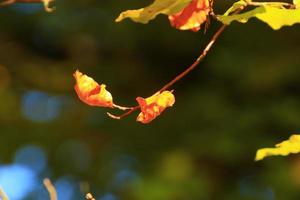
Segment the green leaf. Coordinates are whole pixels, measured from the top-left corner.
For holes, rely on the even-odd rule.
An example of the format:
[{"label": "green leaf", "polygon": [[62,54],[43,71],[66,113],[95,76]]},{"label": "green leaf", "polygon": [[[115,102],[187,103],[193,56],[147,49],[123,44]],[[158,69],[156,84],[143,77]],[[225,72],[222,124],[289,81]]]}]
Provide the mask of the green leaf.
[{"label": "green leaf", "polygon": [[124,12],[123,11],[115,21],[119,22],[126,18],[131,18],[133,21],[145,24],[156,17],[159,14],[171,15],[176,13],[180,11],[192,1],[193,0],[155,0],[152,4],[144,8],[139,9],[135,10],[128,10]]},{"label": "green leaf", "polygon": [[241,14],[236,14],[228,16],[224,15],[222,15],[218,16],[218,20],[225,24],[229,24],[234,21],[237,21],[242,23],[246,23],[250,18],[255,17],[260,20],[266,23],[272,28],[276,31],[284,26],[291,26],[297,23],[300,23],[300,9],[291,9],[281,8],[277,6],[267,5],[262,5],[250,11],[245,12]]}]

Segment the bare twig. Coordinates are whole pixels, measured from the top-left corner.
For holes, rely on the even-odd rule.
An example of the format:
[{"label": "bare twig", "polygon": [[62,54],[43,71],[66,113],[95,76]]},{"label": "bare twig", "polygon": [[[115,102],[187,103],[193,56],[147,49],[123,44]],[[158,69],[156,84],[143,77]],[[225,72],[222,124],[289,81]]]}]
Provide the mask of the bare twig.
[{"label": "bare twig", "polygon": [[6,194],[2,188],[0,186],[0,199],[3,200],[9,200],[8,196]]},{"label": "bare twig", "polygon": [[177,76],[172,80],[162,87],[159,91],[160,92],[164,91],[171,87],[174,84],[181,79],[198,66],[200,62],[204,59],[207,54],[217,39],[225,29],[228,26],[226,25],[222,25],[218,30],[213,36],[212,38],[200,55],[193,64]]},{"label": "bare twig", "polygon": [[50,180],[51,179],[45,178],[43,182],[46,188],[47,189],[50,196],[50,200],[57,200],[57,193],[55,188]]}]

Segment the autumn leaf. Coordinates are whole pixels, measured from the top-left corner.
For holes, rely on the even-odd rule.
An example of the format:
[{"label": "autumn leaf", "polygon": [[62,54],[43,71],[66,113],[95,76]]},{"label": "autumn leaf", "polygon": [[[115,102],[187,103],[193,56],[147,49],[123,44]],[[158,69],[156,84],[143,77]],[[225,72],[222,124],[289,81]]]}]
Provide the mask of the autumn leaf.
[{"label": "autumn leaf", "polygon": [[145,24],[156,17],[157,15],[162,14],[169,15],[177,13],[181,11],[185,6],[189,4],[192,0],[155,0],[152,4],[144,8],[139,9],[135,10],[129,10],[122,12],[119,16],[115,21],[118,22],[122,21],[123,19],[128,18],[132,19],[133,21]]},{"label": "autumn leaf", "polygon": [[150,122],[162,113],[167,107],[172,107],[175,102],[175,98],[171,91],[165,91],[161,93],[160,92],[156,93],[150,97],[149,97],[145,99],[141,97],[137,97],[136,99],[141,109],[141,113],[138,115],[137,120],[138,121],[142,123],[148,123]]},{"label": "autumn leaf", "polygon": [[210,4],[208,0],[192,0],[192,2],[186,6],[183,10],[175,14],[171,15],[169,15],[169,19],[172,26],[178,29],[183,30],[190,30],[197,31],[199,30],[201,25],[207,20],[207,17],[210,11]]},{"label": "autumn leaf", "polygon": [[73,75],[76,81],[75,90],[80,100],[87,104],[91,106],[108,107],[112,108],[113,106],[114,108],[113,99],[111,93],[106,90],[106,85],[104,84],[99,85],[99,84],[90,77],[86,75],[83,74],[77,70]]},{"label": "autumn leaf", "polygon": [[156,17],[157,15],[162,14],[168,15],[171,25],[176,28],[182,30],[189,30],[198,31],[201,25],[207,20],[207,16],[210,10],[210,5],[209,0],[155,0],[152,4],[144,8],[139,9],[135,10],[129,10],[122,12],[116,20],[116,22],[119,22],[126,18],[129,18],[136,22],[145,24]]},{"label": "autumn leaf", "polygon": [[277,144],[275,148],[267,148],[259,149],[256,154],[255,160],[258,161],[264,159],[264,158],[269,156],[280,155],[285,156],[290,154],[291,153],[299,153],[300,151],[300,135],[292,135],[289,139],[278,144]]},{"label": "autumn leaf", "polygon": [[[296,8],[285,8],[280,2],[276,2],[272,3],[270,1],[270,3],[256,7],[256,8],[246,12],[239,14],[228,15],[228,11],[223,15],[218,15],[218,20],[225,24],[229,25],[231,22],[236,21],[243,23],[246,23],[249,19],[254,17],[268,24],[272,29],[277,30],[283,27],[284,26],[291,26],[297,23],[300,23],[300,9],[296,6]],[[230,8],[232,10],[234,6]],[[296,4],[296,0],[294,3]]]}]

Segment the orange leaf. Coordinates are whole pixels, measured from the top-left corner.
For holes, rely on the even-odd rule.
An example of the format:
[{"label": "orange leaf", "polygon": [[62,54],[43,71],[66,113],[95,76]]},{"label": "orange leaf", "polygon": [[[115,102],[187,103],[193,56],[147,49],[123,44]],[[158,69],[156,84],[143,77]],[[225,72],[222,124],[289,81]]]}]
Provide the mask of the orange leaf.
[{"label": "orange leaf", "polygon": [[141,97],[137,97],[136,99],[139,104],[141,109],[141,113],[138,115],[137,120],[138,121],[142,123],[148,123],[150,122],[162,113],[167,107],[172,107],[175,102],[175,98],[171,91],[165,91],[161,93],[156,93],[152,96],[145,99]]},{"label": "orange leaf", "polygon": [[106,90],[106,85],[104,84],[99,85],[99,84],[90,77],[86,75],[83,74],[77,70],[76,71],[73,75],[76,80],[75,90],[80,100],[87,104],[91,106],[109,107],[113,108],[113,99],[111,93]]},{"label": "orange leaf", "polygon": [[189,30],[196,31],[200,30],[200,26],[206,21],[210,10],[210,5],[209,0],[192,0],[192,2],[186,6],[183,10],[173,15],[169,15],[169,19],[172,26],[178,29],[183,30]]}]

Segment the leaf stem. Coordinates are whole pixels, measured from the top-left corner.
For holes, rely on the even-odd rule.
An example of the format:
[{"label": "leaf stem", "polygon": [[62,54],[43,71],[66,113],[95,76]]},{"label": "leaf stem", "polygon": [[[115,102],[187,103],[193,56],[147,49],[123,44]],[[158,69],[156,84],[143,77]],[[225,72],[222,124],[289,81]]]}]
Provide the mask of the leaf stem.
[{"label": "leaf stem", "polygon": [[126,110],[131,110],[132,108],[133,107],[128,107],[122,106],[115,104],[113,104],[113,108],[117,108],[117,109],[125,111]]},{"label": "leaf stem", "polygon": [[108,116],[114,119],[118,119],[118,120],[128,116],[129,115],[133,112],[139,109],[141,107],[138,105],[133,107],[132,106],[129,110],[129,111],[126,112],[121,115],[115,115],[108,112],[107,113]]}]

